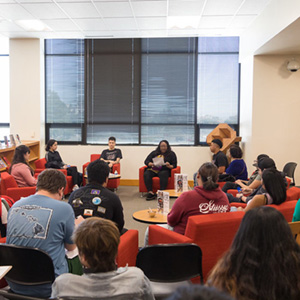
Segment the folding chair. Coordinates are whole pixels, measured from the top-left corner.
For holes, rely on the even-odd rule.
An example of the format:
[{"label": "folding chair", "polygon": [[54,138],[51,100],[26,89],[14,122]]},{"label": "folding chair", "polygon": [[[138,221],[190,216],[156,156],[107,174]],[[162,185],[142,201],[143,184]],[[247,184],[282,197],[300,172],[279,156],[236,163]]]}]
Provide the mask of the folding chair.
[{"label": "folding chair", "polygon": [[293,186],[295,186],[295,182],[294,175],[297,164],[298,163],[292,162],[290,162],[286,164],[283,169],[283,173],[288,177],[292,178],[293,180],[290,185]]},{"label": "folding chair", "polygon": [[[30,286],[36,285],[51,284],[54,282],[55,278],[53,262],[50,256],[45,252],[41,250],[36,248],[26,247],[4,244],[0,244],[0,265],[11,265],[12,269],[6,274],[5,279],[9,280],[10,282],[26,286],[30,289]],[[11,291],[0,290],[0,295],[8,299],[44,299],[40,298],[32,297],[16,294]]]},{"label": "folding chair", "polygon": [[149,278],[156,299],[162,299],[170,294],[180,285],[189,283],[188,280],[195,277],[200,276],[199,283],[203,283],[202,264],[202,252],[199,246],[195,244],[160,244],[156,245],[152,245],[144,248],[137,254],[136,266],[143,270],[144,274]]}]

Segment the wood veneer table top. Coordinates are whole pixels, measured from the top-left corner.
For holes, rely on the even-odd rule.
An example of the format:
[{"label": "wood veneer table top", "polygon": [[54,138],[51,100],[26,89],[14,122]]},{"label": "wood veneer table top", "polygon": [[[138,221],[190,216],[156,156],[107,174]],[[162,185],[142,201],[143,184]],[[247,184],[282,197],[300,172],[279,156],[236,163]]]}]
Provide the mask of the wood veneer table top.
[{"label": "wood veneer table top", "polygon": [[[144,223],[155,224],[166,224],[167,222],[167,215],[161,213],[156,213],[154,217],[152,218],[150,217],[148,213],[149,209],[145,209],[147,210],[142,210],[134,212],[132,217],[133,217],[134,220]],[[152,211],[156,211],[157,212],[157,209],[152,209]]]},{"label": "wood veneer table top", "polygon": [[169,197],[170,197],[174,198],[175,196],[175,198],[180,196],[183,192],[178,192],[174,190],[176,189],[170,189],[168,190],[164,190],[164,192],[168,192],[169,193]]}]

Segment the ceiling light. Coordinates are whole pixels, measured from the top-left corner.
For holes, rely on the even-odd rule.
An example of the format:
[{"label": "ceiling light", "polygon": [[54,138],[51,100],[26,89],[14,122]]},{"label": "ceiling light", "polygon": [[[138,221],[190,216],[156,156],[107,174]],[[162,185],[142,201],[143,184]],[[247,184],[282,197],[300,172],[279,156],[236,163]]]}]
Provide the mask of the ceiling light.
[{"label": "ceiling light", "polygon": [[17,24],[27,31],[52,31],[52,29],[45,24],[39,20],[18,20],[14,22]]},{"label": "ceiling light", "polygon": [[197,28],[200,20],[200,16],[168,16],[167,19],[167,28],[170,29],[180,29]]}]

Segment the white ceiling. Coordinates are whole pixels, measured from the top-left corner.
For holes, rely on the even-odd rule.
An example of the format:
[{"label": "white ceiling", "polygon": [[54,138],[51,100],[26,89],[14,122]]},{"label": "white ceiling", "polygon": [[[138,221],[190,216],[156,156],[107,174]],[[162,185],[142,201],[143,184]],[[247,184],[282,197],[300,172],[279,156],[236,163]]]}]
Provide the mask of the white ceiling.
[{"label": "white ceiling", "polygon": [[[123,0],[0,0],[0,37],[21,38],[29,37],[34,38],[91,38],[112,37],[116,38],[135,37],[201,36],[238,36],[245,30],[264,9],[271,0]],[[17,21],[33,19],[40,20],[49,27],[49,31],[27,31],[18,25]],[[196,19],[195,25],[186,28],[168,27],[169,22],[173,21],[174,17],[186,17],[190,20]]]}]

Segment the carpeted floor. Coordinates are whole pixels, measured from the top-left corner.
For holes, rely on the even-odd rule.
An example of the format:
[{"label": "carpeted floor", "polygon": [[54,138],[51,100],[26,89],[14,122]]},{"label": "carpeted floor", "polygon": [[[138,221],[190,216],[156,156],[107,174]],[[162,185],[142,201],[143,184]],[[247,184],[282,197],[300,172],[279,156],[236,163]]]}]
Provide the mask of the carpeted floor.
[{"label": "carpeted floor", "polygon": [[[143,223],[136,221],[132,218],[132,215],[135,211],[147,209],[150,207],[153,208],[157,208],[157,200],[150,201],[146,201],[146,197],[141,197],[141,193],[139,193],[137,186],[119,186],[119,187],[116,193],[119,197],[122,203],[124,209],[125,227],[128,229],[137,229],[139,232],[139,245],[141,248],[144,244],[144,234],[148,224]],[[171,208],[176,198],[170,198],[170,208]]]}]

